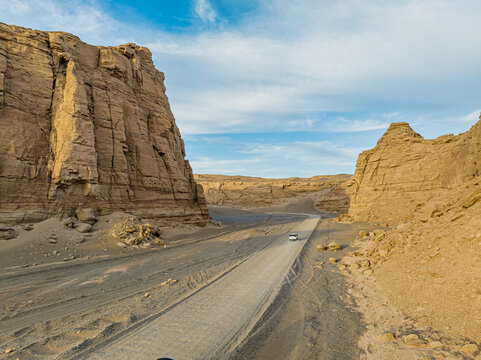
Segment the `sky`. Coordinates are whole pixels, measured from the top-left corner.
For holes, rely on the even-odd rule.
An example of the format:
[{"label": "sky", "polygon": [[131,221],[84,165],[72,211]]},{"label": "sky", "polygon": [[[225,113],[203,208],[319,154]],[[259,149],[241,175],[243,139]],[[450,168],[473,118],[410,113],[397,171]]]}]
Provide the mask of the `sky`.
[{"label": "sky", "polygon": [[406,121],[427,139],[450,133],[457,134],[468,130],[478,119],[481,108],[481,2],[476,0],[405,0],[330,0],[154,0],[150,1],[110,0],[63,1],[59,0],[0,0],[0,22],[38,29],[71,32],[90,44],[112,46],[133,42],[151,49],[156,67],[165,73],[169,101],[186,146],[187,157],[196,173],[201,173],[273,177],[308,176],[354,172],[358,153],[374,146],[391,122]]}]

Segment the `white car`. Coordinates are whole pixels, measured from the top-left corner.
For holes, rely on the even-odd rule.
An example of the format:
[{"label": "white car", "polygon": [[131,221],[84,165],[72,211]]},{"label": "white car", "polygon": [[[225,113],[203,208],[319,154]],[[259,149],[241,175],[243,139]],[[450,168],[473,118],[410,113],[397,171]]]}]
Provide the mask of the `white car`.
[{"label": "white car", "polygon": [[295,233],[291,233],[289,236],[289,241],[297,241],[298,239],[298,235]]}]

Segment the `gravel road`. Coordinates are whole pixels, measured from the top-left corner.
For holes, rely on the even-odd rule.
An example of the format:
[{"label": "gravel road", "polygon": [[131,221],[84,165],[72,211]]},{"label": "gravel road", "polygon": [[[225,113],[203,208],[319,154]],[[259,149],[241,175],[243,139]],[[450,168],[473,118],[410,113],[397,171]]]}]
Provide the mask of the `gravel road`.
[{"label": "gravel road", "polygon": [[[89,260],[84,258],[66,262],[58,262],[35,267],[4,269],[0,275],[0,350],[16,349],[5,355],[5,359],[77,359],[80,355],[100,344],[143,324],[146,320],[161,313],[174,304],[194,293],[275,241],[307,217],[298,215],[275,215],[261,214],[257,216],[239,214],[231,219],[232,225],[218,229],[217,234],[210,234],[207,239],[184,243],[179,238],[179,245],[171,248],[130,251],[129,254],[112,255],[107,252]],[[178,281],[165,284],[169,278]]]},{"label": "gravel road", "polygon": [[292,230],[298,233],[300,241],[293,242],[287,241],[287,233],[281,235],[277,239],[207,286],[178,304],[172,307],[159,316],[134,330],[126,333],[112,342],[108,341],[100,348],[82,358],[89,359],[154,359],[162,357],[171,357],[177,360],[228,358],[230,354],[260,318],[281,287],[283,281],[294,262],[319,221],[319,216],[311,215]]}]

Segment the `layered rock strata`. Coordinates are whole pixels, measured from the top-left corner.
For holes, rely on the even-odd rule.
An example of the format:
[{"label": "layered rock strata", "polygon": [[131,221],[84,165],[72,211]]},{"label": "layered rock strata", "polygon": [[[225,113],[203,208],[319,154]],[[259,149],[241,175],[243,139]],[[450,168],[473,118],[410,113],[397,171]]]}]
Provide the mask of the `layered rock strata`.
[{"label": "layered rock strata", "polygon": [[0,221],[8,222],[40,220],[52,215],[72,215],[75,209],[81,207],[95,208],[102,215],[119,209],[142,216],[207,219],[208,212],[201,187],[195,183],[190,165],[185,159],[184,145],[170,109],[164,86],[164,75],[154,68],[150,50],[132,43],[116,47],[89,46],[75,36],[61,32],[42,32],[0,23]]},{"label": "layered rock strata", "polygon": [[344,212],[348,210],[349,200],[341,184],[352,177],[349,175],[317,176],[309,178],[295,178],[275,179],[241,176],[209,175],[194,175],[197,182],[203,186],[207,201],[211,204],[216,205],[247,208],[253,208],[266,207],[279,204],[289,199],[295,198],[300,195],[311,195],[319,209],[331,212]]},{"label": "layered rock strata", "polygon": [[386,221],[394,224],[406,221],[414,216],[423,216],[427,210],[425,204],[430,203],[430,207],[435,206],[435,198],[448,191],[466,184],[479,176],[481,168],[481,123],[476,124],[468,132],[455,136],[451,134],[431,140],[427,140],[417,133],[406,123],[393,123],[374,148],[361,153],[358,159],[354,176],[348,191],[351,196],[349,215],[358,220],[375,220]]}]

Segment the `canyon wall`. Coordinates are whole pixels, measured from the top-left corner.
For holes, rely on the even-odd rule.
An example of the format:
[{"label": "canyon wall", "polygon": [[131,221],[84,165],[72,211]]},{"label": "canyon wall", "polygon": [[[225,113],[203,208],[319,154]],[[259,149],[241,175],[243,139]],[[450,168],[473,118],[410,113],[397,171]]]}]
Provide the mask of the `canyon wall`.
[{"label": "canyon wall", "polygon": [[203,186],[208,203],[215,205],[246,208],[258,208],[276,205],[301,195],[311,195],[317,207],[322,210],[330,212],[347,212],[349,205],[349,198],[346,194],[341,184],[350,179],[350,175],[317,176],[309,178],[297,178],[271,179],[255,177],[194,174],[195,180]]},{"label": "canyon wall", "polygon": [[102,214],[118,210],[130,212],[140,216],[204,220],[208,218],[208,211],[201,187],[195,183],[190,165],[185,159],[184,145],[170,109],[164,86],[164,75],[154,68],[150,51],[146,48],[132,44],[115,47],[88,46],[75,36],[61,32],[42,32],[0,23],[0,222],[38,221],[53,215],[71,215],[77,207],[92,207]]},{"label": "canyon wall", "polygon": [[481,206],[481,120],[468,131],[457,136],[447,135],[431,140],[425,140],[405,123],[393,124],[380,140],[375,148],[362,153],[359,158],[356,171],[348,190],[352,195],[349,213],[354,220],[374,220],[388,223],[392,228],[388,231],[370,232],[370,239],[364,236],[358,245],[369,247],[365,254],[369,261],[364,261],[391,302],[406,315],[422,326],[437,329],[456,339],[481,342]]},{"label": "canyon wall", "polygon": [[478,123],[467,132],[457,136],[447,135],[431,140],[427,140],[417,133],[406,123],[393,123],[374,148],[361,153],[358,159],[354,176],[348,189],[351,199],[349,213],[355,220],[377,220],[395,224],[406,221],[416,216],[423,217],[431,211],[427,216],[433,215],[437,206],[444,206],[436,203],[436,197],[468,183],[479,176],[481,168],[481,123]]}]

